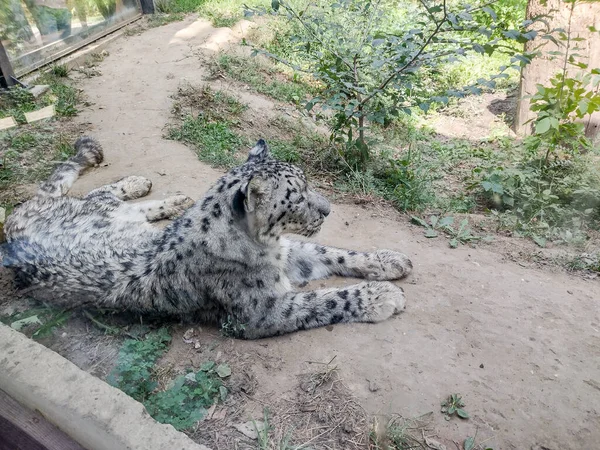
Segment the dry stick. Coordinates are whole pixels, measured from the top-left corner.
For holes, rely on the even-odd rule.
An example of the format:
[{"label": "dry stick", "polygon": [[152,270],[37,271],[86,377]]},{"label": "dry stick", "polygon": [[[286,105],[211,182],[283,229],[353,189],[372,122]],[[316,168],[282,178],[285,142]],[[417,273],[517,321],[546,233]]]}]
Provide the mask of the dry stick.
[{"label": "dry stick", "polygon": [[299,450],[307,446],[308,444],[322,436],[328,433],[331,433],[340,426],[342,422],[340,422],[334,427],[321,433],[318,435],[312,438],[308,441],[304,443],[297,447],[296,446],[296,450]]}]

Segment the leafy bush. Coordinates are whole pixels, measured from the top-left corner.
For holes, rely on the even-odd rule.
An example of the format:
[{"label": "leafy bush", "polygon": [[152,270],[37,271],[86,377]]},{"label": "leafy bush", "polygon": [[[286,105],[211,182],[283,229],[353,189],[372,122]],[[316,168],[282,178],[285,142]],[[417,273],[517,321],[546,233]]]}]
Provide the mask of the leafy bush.
[{"label": "leafy bush", "polygon": [[[475,93],[482,92],[478,86],[455,89],[440,95],[428,91],[428,86],[419,83],[419,74],[424,70],[429,70],[458,61],[457,57],[473,53],[492,55],[496,50],[511,55],[512,68],[529,61],[529,54],[520,54],[502,41],[507,40],[525,42],[536,37],[536,31],[512,30],[502,33],[503,40],[492,38],[496,26],[485,27],[478,20],[479,12],[484,12],[495,19],[497,14],[488,6],[476,7],[464,6],[450,12],[445,2],[423,7],[409,12],[403,20],[391,26],[385,18],[387,11],[385,2],[356,0],[331,0],[327,2],[312,3],[300,8],[286,1],[273,0],[273,11],[284,13],[296,25],[290,38],[295,52],[302,53],[302,59],[290,60],[261,49],[255,49],[255,53],[262,53],[287,65],[297,71],[309,73],[325,87],[322,91],[306,103],[306,110],[312,110],[317,104],[332,112],[332,139],[344,144],[346,158],[353,167],[364,166],[370,155],[369,148],[365,132],[369,123],[383,124],[402,113],[410,114],[418,98],[427,98],[418,105],[426,111],[432,102],[448,102],[448,96],[462,96],[469,92]],[[504,66],[500,73],[488,79],[478,80],[478,84],[493,87],[497,78],[507,77]],[[249,14],[265,12],[255,8]]]}]

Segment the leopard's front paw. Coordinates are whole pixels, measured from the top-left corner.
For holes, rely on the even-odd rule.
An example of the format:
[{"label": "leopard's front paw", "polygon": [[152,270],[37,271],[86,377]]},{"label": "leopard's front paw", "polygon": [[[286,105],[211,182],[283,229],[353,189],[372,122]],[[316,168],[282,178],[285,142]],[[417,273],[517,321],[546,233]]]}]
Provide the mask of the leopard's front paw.
[{"label": "leopard's front paw", "polygon": [[401,253],[389,250],[379,250],[372,254],[373,260],[371,264],[368,267],[366,278],[373,280],[378,280],[383,281],[390,280],[394,280],[406,277],[412,270],[412,263],[406,255]]},{"label": "leopard's front paw", "polygon": [[395,314],[398,314],[405,309],[405,305],[406,301],[403,289],[389,282],[372,282],[367,285],[368,300],[365,310],[365,319],[369,322],[377,322],[385,320]]},{"label": "leopard's front paw", "polygon": [[184,195],[176,195],[165,199],[168,205],[167,209],[170,218],[176,217],[182,214],[186,210],[194,204],[194,200]]}]

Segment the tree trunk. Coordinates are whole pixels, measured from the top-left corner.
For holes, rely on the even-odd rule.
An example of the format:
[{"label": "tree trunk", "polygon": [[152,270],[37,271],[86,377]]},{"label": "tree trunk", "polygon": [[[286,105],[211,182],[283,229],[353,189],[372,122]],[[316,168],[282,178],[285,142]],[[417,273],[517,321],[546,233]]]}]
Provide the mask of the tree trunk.
[{"label": "tree trunk", "polygon": [[[564,58],[558,57],[552,61],[547,53],[553,51],[565,51],[564,46],[559,47],[547,40],[547,44],[542,49],[543,54],[536,58],[522,70],[518,105],[515,121],[515,131],[521,136],[531,134],[532,128],[532,122],[525,123],[536,116],[529,110],[529,99],[523,97],[533,95],[536,91],[536,84],[547,85],[550,78],[563,70]],[[571,42],[571,52],[580,55],[578,59],[589,64],[589,69],[600,68],[600,33],[589,31],[588,27],[593,25],[600,30],[600,2],[578,2],[574,8],[570,26],[571,38],[581,37],[586,41]],[[550,29],[557,28],[562,28],[568,31],[569,19],[571,4],[566,3],[562,0],[547,0],[543,6],[541,0],[529,0],[526,14],[528,19],[544,14],[553,15],[548,21]],[[600,113],[596,113],[585,118],[586,135],[595,141],[600,140]],[[540,43],[540,39],[526,44],[526,50],[531,50]],[[569,65],[568,72],[569,76],[575,75],[579,69]],[[577,50],[572,49],[577,46]]]}]

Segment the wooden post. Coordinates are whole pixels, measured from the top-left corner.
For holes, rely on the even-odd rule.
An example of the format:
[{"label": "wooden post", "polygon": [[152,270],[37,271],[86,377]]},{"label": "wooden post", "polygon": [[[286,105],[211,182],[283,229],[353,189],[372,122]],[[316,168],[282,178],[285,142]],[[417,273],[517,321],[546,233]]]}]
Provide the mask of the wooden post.
[{"label": "wooden post", "polygon": [[9,87],[15,84],[13,77],[15,76],[10,61],[6,52],[0,39],[0,71],[2,74],[8,87]]},{"label": "wooden post", "polygon": [[[543,55],[536,58],[522,70],[521,76],[519,101],[515,121],[515,130],[517,134],[524,136],[531,134],[532,122],[525,123],[536,116],[529,110],[529,100],[522,97],[533,95],[536,91],[536,84],[548,85],[549,78],[562,71],[564,60],[559,57],[553,61],[546,52],[555,51],[565,52],[565,47],[558,47],[548,40],[542,51]],[[596,32],[589,31],[588,27],[594,26],[600,30],[600,2],[588,2],[578,1],[575,5],[571,22],[571,37],[581,37],[586,41],[572,42],[571,48],[576,46],[580,49],[574,52],[582,56],[578,59],[590,64],[588,70],[595,68],[600,68],[600,35]],[[544,14],[552,14],[553,18],[549,21],[550,29],[561,28],[567,30],[572,5],[561,0],[549,0],[543,5],[541,0],[529,0],[527,11],[527,19]],[[600,139],[600,113],[596,113],[585,118],[586,135],[594,140]],[[526,44],[526,50],[531,50],[541,42],[537,39]],[[579,69],[569,65],[568,72],[570,76],[575,75]]]}]

